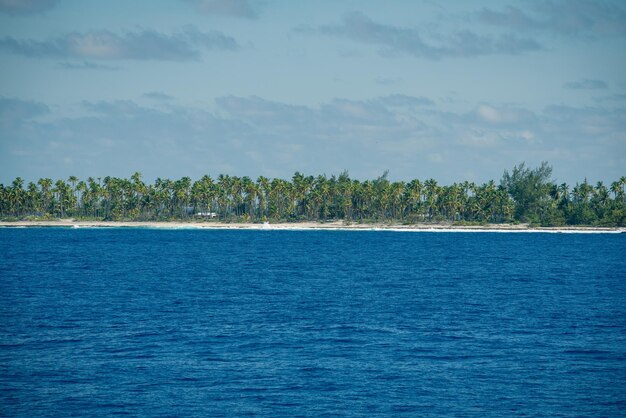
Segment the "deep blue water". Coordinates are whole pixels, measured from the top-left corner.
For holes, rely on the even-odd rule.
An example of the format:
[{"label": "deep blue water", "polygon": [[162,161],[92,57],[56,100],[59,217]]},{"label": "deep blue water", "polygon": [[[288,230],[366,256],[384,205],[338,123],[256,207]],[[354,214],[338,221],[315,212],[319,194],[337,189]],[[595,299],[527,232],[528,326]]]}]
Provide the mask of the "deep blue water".
[{"label": "deep blue water", "polygon": [[0,229],[0,416],[131,414],[136,415],[339,415],[618,416],[626,415],[626,234],[399,233],[395,232],[158,230],[140,229]]}]

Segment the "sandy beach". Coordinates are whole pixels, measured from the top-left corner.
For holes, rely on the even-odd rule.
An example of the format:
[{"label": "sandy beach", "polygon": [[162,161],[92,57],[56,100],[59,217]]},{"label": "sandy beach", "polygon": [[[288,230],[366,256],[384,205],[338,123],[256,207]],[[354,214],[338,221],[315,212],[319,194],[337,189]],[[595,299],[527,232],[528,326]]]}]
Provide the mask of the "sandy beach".
[{"label": "sandy beach", "polygon": [[15,228],[36,227],[94,228],[141,228],[164,229],[210,229],[251,230],[322,230],[383,231],[464,232],[536,232],[569,233],[617,233],[626,232],[626,228],[565,226],[561,227],[530,227],[526,224],[496,224],[473,226],[442,224],[414,224],[408,225],[375,223],[371,224],[345,223],[340,221],[320,223],[316,222],[276,223],[235,223],[213,222],[152,222],[98,221],[85,221],[70,219],[62,219],[64,220],[0,222],[0,227],[11,227]]}]

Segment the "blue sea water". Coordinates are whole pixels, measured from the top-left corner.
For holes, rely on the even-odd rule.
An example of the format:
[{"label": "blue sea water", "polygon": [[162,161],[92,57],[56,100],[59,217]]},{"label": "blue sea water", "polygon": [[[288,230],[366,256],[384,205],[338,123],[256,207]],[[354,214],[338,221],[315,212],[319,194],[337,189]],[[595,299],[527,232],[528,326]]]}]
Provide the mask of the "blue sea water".
[{"label": "blue sea water", "polygon": [[421,233],[330,231],[238,231],[200,230],[0,228],[0,416],[90,416],[118,414],[184,416],[257,415],[512,416],[625,416],[626,408],[626,234]]}]

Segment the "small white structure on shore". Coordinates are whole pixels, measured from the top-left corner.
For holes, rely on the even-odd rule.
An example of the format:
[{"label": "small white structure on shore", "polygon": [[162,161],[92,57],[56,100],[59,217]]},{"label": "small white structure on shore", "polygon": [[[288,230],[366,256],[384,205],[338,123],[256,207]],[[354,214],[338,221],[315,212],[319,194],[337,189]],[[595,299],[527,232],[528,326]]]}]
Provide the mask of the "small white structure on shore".
[{"label": "small white structure on shore", "polygon": [[218,217],[218,214],[213,212],[199,212],[194,215],[197,216],[204,217],[213,219]]}]

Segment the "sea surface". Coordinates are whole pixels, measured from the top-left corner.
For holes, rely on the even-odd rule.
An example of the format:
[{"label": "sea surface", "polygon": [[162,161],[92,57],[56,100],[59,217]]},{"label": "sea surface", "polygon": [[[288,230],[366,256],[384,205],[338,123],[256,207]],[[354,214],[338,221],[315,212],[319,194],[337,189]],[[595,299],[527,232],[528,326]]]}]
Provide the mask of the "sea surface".
[{"label": "sea surface", "polygon": [[0,416],[94,416],[118,414],[160,416],[328,416],[626,416],[626,234],[456,233],[365,231],[287,231],[114,229],[0,228]]}]

